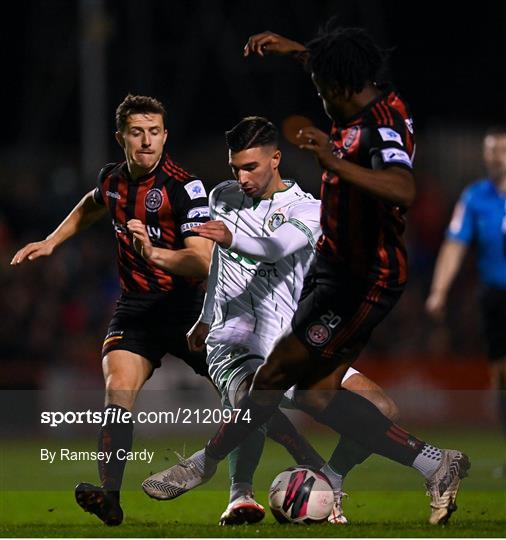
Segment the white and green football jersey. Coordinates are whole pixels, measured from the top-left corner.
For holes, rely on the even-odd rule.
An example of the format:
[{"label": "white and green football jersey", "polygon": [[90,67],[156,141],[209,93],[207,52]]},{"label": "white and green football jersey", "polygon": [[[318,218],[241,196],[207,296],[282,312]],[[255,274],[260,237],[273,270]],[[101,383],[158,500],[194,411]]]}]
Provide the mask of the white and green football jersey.
[{"label": "white and green football jersey", "polygon": [[222,220],[236,237],[243,235],[251,237],[268,237],[282,224],[289,223],[304,233],[308,240],[306,246],[273,263],[261,262],[237,254],[233,250],[218,247],[213,264],[217,279],[214,294],[214,317],[207,340],[208,350],[219,344],[245,344],[245,342],[257,342],[265,355],[269,351],[274,341],[290,323],[300,296],[304,279],[313,258],[315,244],[320,234],[320,202],[304,191],[293,181],[284,180],[287,189],[273,194],[269,200],[255,200],[246,195],[235,180],[220,183],[209,195],[211,219]]}]

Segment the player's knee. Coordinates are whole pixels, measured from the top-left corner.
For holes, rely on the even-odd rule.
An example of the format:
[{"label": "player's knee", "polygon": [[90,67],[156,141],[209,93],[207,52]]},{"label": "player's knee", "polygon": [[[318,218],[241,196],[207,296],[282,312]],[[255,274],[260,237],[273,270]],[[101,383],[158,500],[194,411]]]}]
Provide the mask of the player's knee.
[{"label": "player's knee", "polygon": [[137,386],[136,382],[123,375],[111,373],[106,377],[105,384],[106,403],[119,405],[129,410],[133,408],[139,389]]},{"label": "player's knee", "polygon": [[335,391],[317,390],[303,390],[297,389],[294,393],[294,401],[297,407],[298,408],[310,414],[315,414],[322,411],[327,408],[335,393]]},{"label": "player's knee", "polygon": [[106,391],[117,391],[121,390],[130,391],[135,391],[137,385],[136,380],[128,376],[129,375],[124,373],[118,372],[110,372],[105,378]]},{"label": "player's knee", "polygon": [[384,416],[393,421],[397,421],[400,415],[396,402],[380,388],[363,390],[355,389],[350,387],[349,390],[358,394],[370,401]]},{"label": "player's knee", "polygon": [[383,394],[378,400],[374,402],[374,403],[384,416],[395,422],[397,421],[400,415],[399,409],[396,403],[387,395]]}]

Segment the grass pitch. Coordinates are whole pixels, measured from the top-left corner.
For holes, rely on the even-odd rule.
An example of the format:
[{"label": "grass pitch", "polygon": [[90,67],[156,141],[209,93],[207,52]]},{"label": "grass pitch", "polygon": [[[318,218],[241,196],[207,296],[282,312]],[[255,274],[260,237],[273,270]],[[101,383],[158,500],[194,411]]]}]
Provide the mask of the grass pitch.
[{"label": "grass pitch", "polygon": [[[95,481],[96,475],[95,464],[90,462],[48,464],[40,461],[40,448],[73,447],[77,449],[94,449],[94,441],[69,442],[65,441],[2,441],[1,454],[1,488],[0,515],[1,535],[7,537],[286,537],[504,537],[506,530],[506,479],[493,479],[492,470],[504,461],[504,443],[499,433],[470,431],[446,433],[419,433],[430,441],[445,447],[458,447],[470,455],[472,463],[470,477],[464,480],[457,500],[459,508],[446,527],[433,527],[427,524],[429,500],[424,493],[423,481],[417,472],[376,456],[370,458],[348,476],[345,487],[350,496],[345,502],[345,512],[350,522],[349,526],[315,525],[309,526],[279,525],[267,510],[266,519],[258,525],[227,527],[218,527],[217,522],[227,503],[228,487],[226,464],[222,464],[217,475],[206,485],[173,501],[158,502],[150,499],[141,492],[140,483],[150,473],[169,466],[176,461],[164,442],[150,440],[136,441],[135,449],[156,449],[155,459],[152,464],[134,463],[128,465],[122,497],[125,520],[121,527],[109,528],[79,508],[73,498],[73,486],[80,481]],[[269,441],[255,479],[258,501],[267,507],[267,489],[276,474],[292,464],[284,450]],[[322,435],[311,438],[324,456],[330,453],[334,439]],[[200,439],[185,443],[188,455],[202,444]],[[184,442],[171,440],[171,448],[181,449]]]}]

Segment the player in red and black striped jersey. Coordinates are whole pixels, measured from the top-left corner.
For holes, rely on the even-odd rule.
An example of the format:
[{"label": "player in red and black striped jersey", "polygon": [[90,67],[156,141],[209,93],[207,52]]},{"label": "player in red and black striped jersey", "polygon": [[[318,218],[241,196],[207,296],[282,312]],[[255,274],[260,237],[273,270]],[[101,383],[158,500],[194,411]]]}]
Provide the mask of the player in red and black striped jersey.
[{"label": "player in red and black striped jersey", "polygon": [[[323,205],[321,224],[323,232],[317,249],[325,258],[341,266],[346,265],[353,275],[377,284],[381,287],[395,287],[406,283],[406,252],[403,237],[405,222],[404,215],[408,201],[378,198],[375,194],[346,180],[340,181],[339,174],[331,166],[323,172],[321,194]],[[413,123],[406,105],[394,89],[377,87],[378,95],[361,111],[339,125],[334,122],[330,136],[334,157],[343,159],[368,169],[383,170],[390,168],[400,168],[411,172],[414,146]],[[312,138],[313,130],[307,130],[300,137]],[[406,174],[406,184],[413,183]]]},{"label": "player in red and black striped jersey", "polygon": [[192,232],[193,227],[208,221],[208,201],[203,182],[174,163],[164,151],[167,134],[162,103],[150,97],[128,95],[116,110],[117,140],[125,152],[125,162],[108,165],[100,171],[97,188],[87,193],[55,231],[42,241],[29,244],[17,252],[11,264],[17,264],[51,254],[55,248],[108,213],[111,217],[117,241],[119,273],[122,292],[103,344],[102,363],[106,388],[106,410],[103,418],[109,419],[99,434],[99,451],[112,453],[109,461],[98,461],[101,487],[85,483],[76,487],[76,501],[87,511],[95,514],[108,525],[118,525],[122,521],[123,513],[119,503],[119,494],[126,461],[118,459],[117,450],[128,452],[132,449],[133,423],[120,423],[118,413],[112,415],[107,409],[132,411],[138,393],[166,353],[181,358],[201,375],[208,376],[205,355],[188,351],[186,334],[200,314],[203,297],[202,281],[207,277],[213,243]]},{"label": "player in red and black striped jersey", "polygon": [[[324,169],[321,188],[322,210],[321,218],[322,234],[317,245],[318,255],[316,266],[345,285],[339,297],[339,307],[319,302],[321,313],[308,313],[307,302],[300,306],[293,323],[294,332],[325,358],[342,357],[342,346],[355,348],[348,360],[353,361],[367,341],[373,329],[396,303],[407,280],[407,257],[403,234],[405,226],[405,213],[414,196],[414,181],[411,173],[415,147],[412,119],[407,106],[399,95],[388,85],[382,86],[374,84],[369,90],[369,102],[354,112],[341,114],[331,103],[326,103],[325,110],[333,110],[335,115],[330,137],[314,127],[302,129],[299,134],[300,146],[315,153]],[[324,82],[319,82],[312,76],[324,103],[330,93]],[[331,318],[339,317],[339,325],[330,325],[325,322],[326,313],[332,313]]]},{"label": "player in red and black striped jersey", "polygon": [[[298,134],[300,148],[313,152],[323,169],[322,190],[322,232],[314,264],[305,279],[301,298],[292,322],[292,331],[282,336],[255,375],[249,394],[235,406],[252,413],[246,422],[239,413],[234,422],[222,425],[206,447],[186,460],[185,464],[165,471],[166,488],[177,495],[195,487],[211,477],[219,461],[274,413],[285,391],[295,384],[297,405],[319,421],[367,449],[419,470],[425,478],[432,499],[430,523],[445,523],[456,508],[455,499],[461,478],[465,476],[470,465],[467,456],[456,450],[442,450],[417,439],[385,417],[367,399],[339,387],[343,375],[360,353],[374,329],[395,305],[406,281],[406,254],[402,237],[405,210],[413,201],[415,194],[414,178],[411,170],[414,147],[413,126],[406,105],[394,91],[376,84],[385,55],[364,30],[355,28],[333,28],[329,25],[306,46],[270,32],[264,32],[249,38],[244,55],[274,53],[294,56],[303,60],[310,72],[326,113],[334,123],[330,137],[312,125],[302,128]],[[332,457],[326,470],[334,486]]]},{"label": "player in red and black striped jersey", "polygon": [[208,206],[205,189],[201,181],[181,168],[172,161],[168,154],[163,154],[158,166],[152,172],[135,179],[131,177],[127,163],[109,164],[100,171],[98,185],[93,194],[96,203],[106,207],[111,216],[118,245],[118,261],[121,289],[126,292],[171,292],[177,294],[184,294],[184,289],[195,289],[194,271],[190,271],[190,277],[167,271],[156,264],[156,260],[147,260],[134,248],[134,239],[127,226],[129,220],[136,219],[145,224],[149,236],[154,247],[175,250],[185,249],[185,239],[196,238],[190,228],[208,221]]}]

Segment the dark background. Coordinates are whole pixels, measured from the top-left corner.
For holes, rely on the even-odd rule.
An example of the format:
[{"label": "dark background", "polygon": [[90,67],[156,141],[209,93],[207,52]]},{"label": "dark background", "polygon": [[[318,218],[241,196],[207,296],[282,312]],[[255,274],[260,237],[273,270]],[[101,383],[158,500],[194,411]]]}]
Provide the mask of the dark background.
[{"label": "dark background", "polygon": [[[392,79],[410,101],[419,128],[423,129],[433,120],[483,125],[504,120],[503,102],[505,91],[506,4],[500,1],[475,3],[465,7],[456,3],[358,0],[354,2],[335,1],[223,1],[103,0],[103,17],[99,23],[90,25],[95,40],[103,42],[106,73],[105,89],[106,115],[102,120],[112,130],[113,109],[128,91],[156,95],[168,105],[170,129],[178,145],[197,144],[200,136],[223,131],[245,114],[265,114],[277,122],[295,110],[320,117],[320,106],[309,80],[298,66],[278,58],[265,62],[258,59],[242,61],[241,50],[249,35],[268,28],[306,42],[329,17],[335,15],[342,24],[366,27],[383,47],[393,49],[390,63]],[[5,106],[1,147],[23,145],[80,145],[80,109],[83,85],[80,79],[80,52],[85,31],[81,4],[93,6],[96,2],[57,0],[24,1],[10,3],[8,18],[4,16],[1,38],[3,86]]]},{"label": "dark background", "polygon": [[[269,29],[301,41],[309,40],[323,23],[335,14],[343,25],[365,26],[382,46],[391,50],[388,75],[412,107],[418,139],[416,166],[418,200],[410,212],[407,238],[410,255],[410,283],[399,306],[377,331],[368,350],[373,358],[392,357],[406,362],[414,358],[448,354],[470,359],[483,354],[472,257],[467,263],[452,293],[447,325],[434,325],[422,311],[435,260],[454,203],[463,187],[482,173],[481,140],[486,126],[505,123],[506,2],[461,3],[380,1],[183,1],[41,0],[13,2],[2,18],[1,51],[3,107],[0,134],[0,242],[1,254],[0,286],[3,321],[0,328],[2,371],[6,386],[46,385],[55,371],[77,374],[82,382],[99,380],[100,366],[98,351],[118,293],[112,234],[106,220],[82,236],[67,243],[54,257],[17,268],[8,267],[11,257],[24,243],[44,238],[94,184],[96,172],[104,163],[123,159],[114,139],[114,109],[128,92],[154,95],[165,103],[168,113],[168,148],[178,161],[212,185],[230,176],[222,133],[246,115],[263,114],[279,125],[289,114],[305,114],[325,130],[329,125],[308,75],[294,61],[278,58],[243,60],[241,51],[250,34]],[[295,177],[307,189],[318,194],[320,172],[312,157],[282,141],[284,175]]]}]

